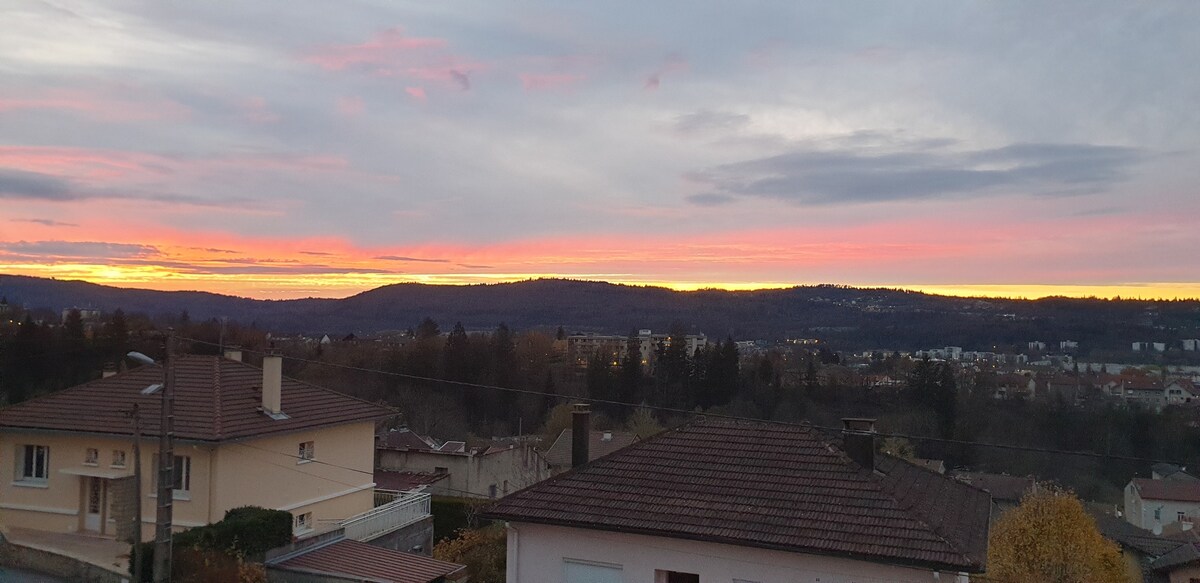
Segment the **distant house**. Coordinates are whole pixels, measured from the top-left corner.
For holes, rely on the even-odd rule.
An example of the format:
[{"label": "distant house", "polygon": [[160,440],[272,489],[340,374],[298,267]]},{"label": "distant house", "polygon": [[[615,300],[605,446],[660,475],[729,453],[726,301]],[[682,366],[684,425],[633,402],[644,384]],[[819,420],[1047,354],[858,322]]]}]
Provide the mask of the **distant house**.
[{"label": "distant house", "polygon": [[1065,374],[1061,374],[1050,378],[1045,381],[1045,391],[1043,391],[1044,397],[1052,401],[1061,401],[1067,403],[1074,403],[1083,397],[1085,392],[1085,379],[1079,376]]},{"label": "distant house", "polygon": [[[588,449],[589,461],[609,454],[627,446],[637,441],[639,436],[629,432],[619,431],[590,431]],[[544,455],[552,474],[558,474],[571,468],[572,461],[573,438],[571,429],[564,429],[546,451]]]},{"label": "distant house", "polygon": [[993,396],[997,399],[1032,399],[1037,393],[1037,384],[1035,380],[1029,376],[1013,373],[999,375],[997,378],[997,385]]},{"label": "distant house", "polygon": [[386,432],[378,436],[376,448],[376,476],[394,482],[421,486],[424,491],[437,496],[487,498],[498,498],[542,480],[550,475],[549,464],[528,440],[498,446],[470,447],[463,441],[449,441],[439,445],[427,437],[423,437],[405,429]]},{"label": "distant house", "polygon": [[894,457],[874,454],[873,427],[867,420],[849,420],[844,449],[807,426],[744,421],[701,419],[639,442],[498,501],[483,514],[508,523],[507,581],[551,580],[572,583],[656,582],[661,583],[812,581],[966,582],[970,574],[985,571],[990,501],[986,492]]},{"label": "distant house", "polygon": [[1017,507],[1024,496],[1035,488],[1036,484],[1034,478],[981,472],[974,472],[958,471],[951,474],[954,478],[983,490],[989,493],[998,513],[1002,513]]},{"label": "distant house", "polygon": [[1200,396],[1200,389],[1191,380],[1185,379],[1173,379],[1164,386],[1166,405],[1184,405],[1192,402],[1195,397]]},{"label": "distant house", "polygon": [[1089,507],[1088,511],[1094,520],[1099,531],[1106,538],[1118,544],[1125,559],[1129,564],[1142,574],[1142,582],[1147,583],[1167,583],[1171,580],[1169,576],[1155,569],[1155,561],[1190,541],[1183,538],[1172,538],[1156,534],[1152,532],[1135,526],[1123,519],[1108,512],[1101,511],[1094,507]]},{"label": "distant house", "polygon": [[466,566],[438,560],[419,554],[395,550],[346,539],[340,539],[326,544],[319,544],[267,560],[268,580],[274,583],[448,583],[467,582]]},{"label": "distant house", "polygon": [[1172,479],[1153,479],[1135,478],[1124,489],[1124,505],[1126,520],[1132,524],[1144,529],[1161,532],[1164,526],[1183,521],[1191,522],[1200,512],[1200,480]]},{"label": "distant house", "polygon": [[1184,467],[1168,463],[1156,463],[1151,468],[1151,477],[1155,480],[1172,480],[1195,481],[1200,481],[1200,479],[1187,473]]}]

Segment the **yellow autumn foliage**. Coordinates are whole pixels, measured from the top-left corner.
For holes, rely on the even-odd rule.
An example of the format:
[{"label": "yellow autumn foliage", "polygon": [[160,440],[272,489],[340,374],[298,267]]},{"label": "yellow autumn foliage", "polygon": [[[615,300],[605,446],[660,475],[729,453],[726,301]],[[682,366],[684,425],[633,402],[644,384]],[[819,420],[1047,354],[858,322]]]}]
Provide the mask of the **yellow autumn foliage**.
[{"label": "yellow autumn foliage", "polygon": [[1135,583],[1116,544],[1103,537],[1079,500],[1070,492],[1043,488],[1025,496],[1018,507],[1002,515],[991,528],[986,580],[1008,583]]},{"label": "yellow autumn foliage", "polygon": [[465,565],[471,583],[503,583],[506,576],[506,532],[504,527],[498,523],[487,527],[472,529],[460,529],[456,538],[443,540],[434,546],[433,557],[437,559]]}]

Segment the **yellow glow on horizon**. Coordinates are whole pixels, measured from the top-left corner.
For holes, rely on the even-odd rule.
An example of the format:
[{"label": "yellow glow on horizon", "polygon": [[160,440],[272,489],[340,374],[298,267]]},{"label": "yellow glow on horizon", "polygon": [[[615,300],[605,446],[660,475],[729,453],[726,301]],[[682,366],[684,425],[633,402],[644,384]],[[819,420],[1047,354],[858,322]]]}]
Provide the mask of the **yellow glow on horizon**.
[{"label": "yellow glow on horizon", "polygon": [[[616,284],[659,287],[680,291],[711,289],[738,291],[787,288],[816,282],[772,282],[750,281],[740,282],[670,281],[624,273],[391,273],[239,274],[188,273],[157,265],[109,265],[62,263],[58,264],[0,264],[0,273],[63,279],[74,279],[118,287],[151,289],[166,291],[203,291],[261,299],[289,299],[309,297],[342,298],[383,286],[402,283],[418,283],[440,285],[464,285],[506,283],[540,278],[561,278],[610,282]],[[1092,285],[1006,284],[917,284],[855,283],[853,287],[902,289],[946,296],[1035,299],[1051,296],[1141,299],[1200,299],[1200,283],[1135,283]]]},{"label": "yellow glow on horizon", "polygon": [[987,284],[905,285],[883,286],[922,292],[930,294],[965,297],[981,297],[1023,299],[1035,299],[1058,296],[1081,298],[1092,297],[1106,299],[1120,298],[1125,299],[1166,300],[1200,299],[1200,283],[1124,283],[1118,284],[1084,285],[1066,284]]}]

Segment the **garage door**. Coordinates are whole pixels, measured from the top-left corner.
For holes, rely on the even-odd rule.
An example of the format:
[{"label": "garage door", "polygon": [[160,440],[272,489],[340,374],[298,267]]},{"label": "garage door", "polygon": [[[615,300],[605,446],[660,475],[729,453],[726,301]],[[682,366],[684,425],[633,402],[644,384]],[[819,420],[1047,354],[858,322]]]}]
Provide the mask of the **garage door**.
[{"label": "garage door", "polygon": [[618,566],[569,561],[564,561],[565,583],[624,583],[622,567]]}]

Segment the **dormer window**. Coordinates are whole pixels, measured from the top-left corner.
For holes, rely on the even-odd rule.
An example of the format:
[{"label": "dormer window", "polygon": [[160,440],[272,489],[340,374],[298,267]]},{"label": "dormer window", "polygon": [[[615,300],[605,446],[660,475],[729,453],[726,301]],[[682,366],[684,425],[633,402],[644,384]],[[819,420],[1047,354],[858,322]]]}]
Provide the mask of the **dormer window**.
[{"label": "dormer window", "polygon": [[315,460],[315,443],[312,441],[307,441],[305,442],[301,442],[298,447],[298,459],[300,464],[301,463]]}]

